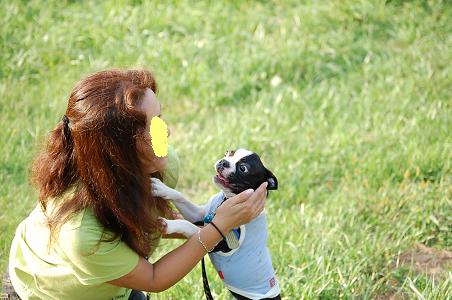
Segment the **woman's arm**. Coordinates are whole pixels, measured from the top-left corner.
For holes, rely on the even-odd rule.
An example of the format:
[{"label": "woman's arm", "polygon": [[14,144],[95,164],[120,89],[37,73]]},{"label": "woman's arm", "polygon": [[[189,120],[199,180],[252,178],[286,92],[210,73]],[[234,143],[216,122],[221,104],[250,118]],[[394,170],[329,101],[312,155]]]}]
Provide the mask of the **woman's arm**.
[{"label": "woman's arm", "polygon": [[[142,291],[156,292],[160,292],[165,290],[172,286],[190,272],[207,252],[199,242],[197,233],[186,242],[174,250],[168,253],[153,264],[141,257],[135,269],[130,273],[120,278],[109,282],[112,284]],[[210,249],[216,245],[222,238],[213,226],[207,226],[200,231],[201,239],[207,248]]]},{"label": "woman's arm", "polygon": [[[164,291],[175,284],[191,271],[207,252],[198,240],[198,234],[195,234],[179,247],[168,253],[153,264],[141,257],[135,269],[125,276],[109,282],[114,285],[130,288],[143,291],[158,292]],[[247,223],[256,217],[264,208],[266,196],[266,183],[264,183],[252,194],[246,191],[230,199],[220,206],[213,220],[214,223],[225,233],[240,225]],[[213,248],[222,238],[216,229],[212,225],[208,225],[200,230],[200,237],[205,246],[209,249]]]},{"label": "woman's arm", "polygon": [[169,234],[162,234],[162,238],[167,239],[187,239],[187,237],[182,234],[178,233],[173,233]]}]

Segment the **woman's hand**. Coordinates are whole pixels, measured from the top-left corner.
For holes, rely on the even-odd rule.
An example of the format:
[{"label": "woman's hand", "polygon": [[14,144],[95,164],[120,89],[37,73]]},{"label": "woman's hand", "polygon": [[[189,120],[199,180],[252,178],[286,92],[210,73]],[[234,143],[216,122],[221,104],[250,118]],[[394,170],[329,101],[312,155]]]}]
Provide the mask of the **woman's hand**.
[{"label": "woman's hand", "polygon": [[241,225],[248,223],[259,215],[263,211],[265,204],[267,192],[266,193],[267,182],[263,182],[256,191],[251,190],[247,190],[229,199],[219,206],[216,212],[216,214],[213,220],[216,225],[225,233]]}]

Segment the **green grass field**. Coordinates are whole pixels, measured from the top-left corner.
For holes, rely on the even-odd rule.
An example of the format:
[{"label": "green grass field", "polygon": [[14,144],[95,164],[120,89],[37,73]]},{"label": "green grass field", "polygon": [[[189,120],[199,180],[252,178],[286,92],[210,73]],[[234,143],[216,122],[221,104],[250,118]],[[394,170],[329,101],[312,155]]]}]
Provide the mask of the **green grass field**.
[{"label": "green grass field", "polygon": [[[160,86],[159,98],[164,106],[164,116],[172,131],[171,142],[179,152],[183,167],[178,188],[200,204],[217,191],[211,181],[214,161],[228,149],[243,147],[256,151],[279,179],[280,189],[269,196],[267,207],[270,234],[268,242],[284,299],[398,299],[446,299],[452,297],[452,264],[446,260],[435,277],[398,262],[398,256],[423,244],[433,250],[452,250],[451,104],[452,94],[452,6],[448,1],[337,1],[313,1],[201,2],[179,1],[163,4],[140,1],[89,2],[55,1],[2,1],[0,12],[0,129],[0,274],[6,269],[10,244],[16,227],[36,203],[36,192],[30,187],[28,170],[31,160],[48,134],[64,113],[70,89],[82,76],[107,68],[146,68],[154,71]],[[203,299],[200,265],[177,285],[151,299]],[[229,299],[229,295],[208,261],[210,283],[216,299]],[[176,246],[180,241],[163,241],[151,261]]]}]

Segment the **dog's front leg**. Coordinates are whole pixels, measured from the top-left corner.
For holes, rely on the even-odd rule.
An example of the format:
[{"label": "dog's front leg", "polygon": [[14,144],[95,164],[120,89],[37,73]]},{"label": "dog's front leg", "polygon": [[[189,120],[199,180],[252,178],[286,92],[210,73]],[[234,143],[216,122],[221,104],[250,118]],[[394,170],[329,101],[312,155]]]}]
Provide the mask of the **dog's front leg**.
[{"label": "dog's front leg", "polygon": [[184,235],[184,236],[188,238],[195,234],[198,230],[198,227],[188,221],[184,220],[170,220],[162,218],[160,218],[165,224],[165,234],[179,233]]},{"label": "dog's front leg", "polygon": [[177,208],[185,219],[192,223],[197,222],[203,220],[205,214],[205,210],[204,206],[200,206],[193,203],[183,196],[184,195],[176,190],[171,188],[167,186],[157,178],[151,178],[152,194],[155,196],[160,197],[164,199],[172,201]]}]

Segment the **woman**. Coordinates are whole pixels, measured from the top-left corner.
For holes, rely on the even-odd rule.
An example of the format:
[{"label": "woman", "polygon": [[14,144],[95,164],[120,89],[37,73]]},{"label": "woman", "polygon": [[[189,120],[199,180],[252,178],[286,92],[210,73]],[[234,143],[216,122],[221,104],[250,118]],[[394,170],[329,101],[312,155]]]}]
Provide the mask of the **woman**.
[{"label": "woman", "polygon": [[222,239],[221,235],[242,224],[248,223],[263,210],[266,196],[265,183],[254,192],[247,191],[232,198],[219,208],[213,221],[217,228],[208,224],[183,244],[152,264],[146,258],[152,253],[165,230],[157,217],[170,217],[173,213],[166,201],[151,195],[150,176],[159,176],[166,165],[167,157],[156,157],[151,146],[149,130],[151,119],[156,116],[161,116],[161,107],[155,95],[157,88],[154,77],[148,71],[130,70],[109,70],[94,74],[80,81],[71,92],[66,113],[48,138],[47,146],[32,165],[32,181],[39,192],[39,204],[19,226],[12,244],[9,263],[9,273],[15,292],[23,299],[47,298],[60,299],[130,299],[141,294],[133,291],[161,292],[180,280],[200,261],[202,257]]}]

